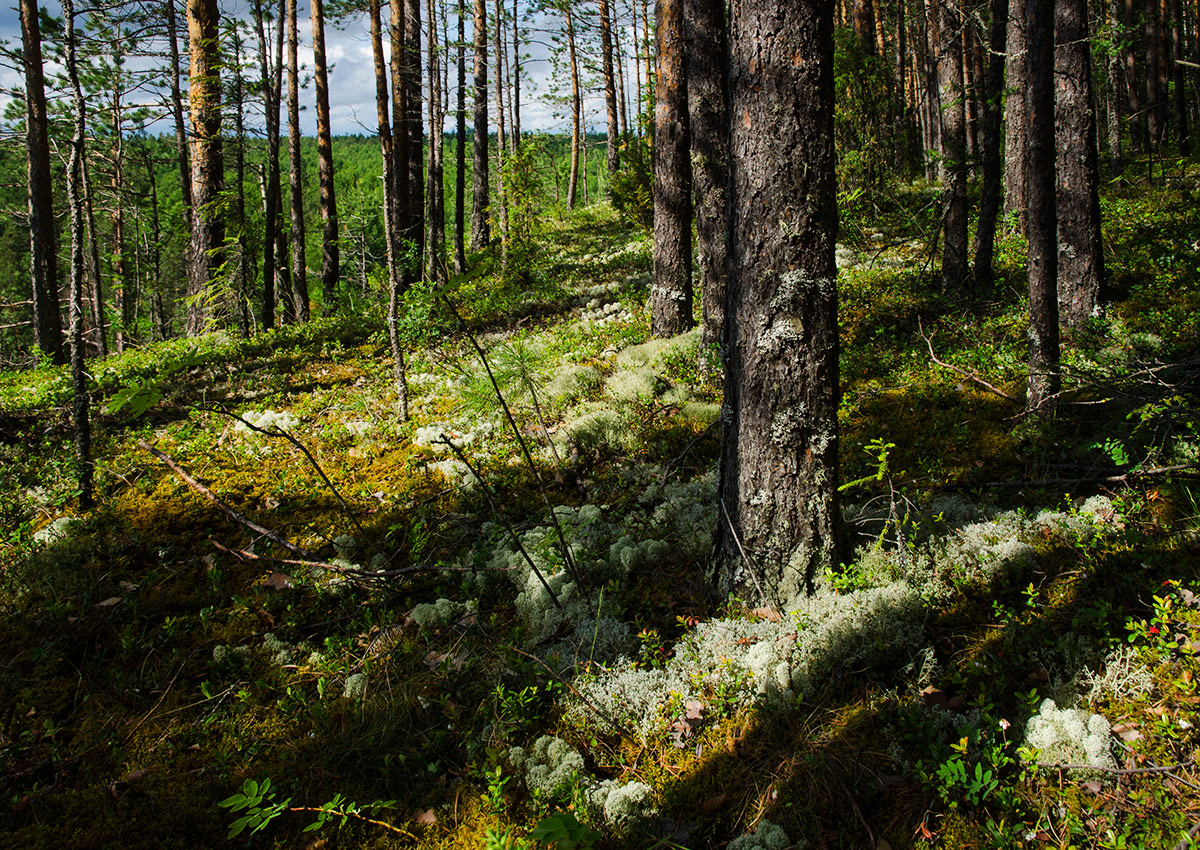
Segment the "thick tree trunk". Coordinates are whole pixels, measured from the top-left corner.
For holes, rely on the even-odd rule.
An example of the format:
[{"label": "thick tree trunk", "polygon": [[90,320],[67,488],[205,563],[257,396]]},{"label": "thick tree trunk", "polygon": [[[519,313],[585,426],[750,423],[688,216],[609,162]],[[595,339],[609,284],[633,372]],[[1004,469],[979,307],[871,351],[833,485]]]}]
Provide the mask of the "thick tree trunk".
[{"label": "thick tree trunk", "polygon": [[219,76],[220,60],[218,34],[219,15],[216,0],[188,0],[188,20],[190,55],[189,92],[191,131],[192,194],[195,210],[191,237],[192,265],[188,289],[189,296],[187,330],[189,336],[204,332],[207,320],[207,288],[220,272],[225,232],[224,216],[218,204],[223,185],[223,163],[221,129],[221,88]]},{"label": "thick tree trunk", "polygon": [[989,61],[984,85],[982,127],[982,182],[975,254],[974,280],[978,291],[988,291],[994,284],[994,244],[1002,191],[1001,144],[1001,106],[1004,82],[1004,54],[1009,2],[1005,0],[991,0],[991,28],[989,40]]},{"label": "thick tree trunk", "polygon": [[1058,249],[1057,281],[1060,317],[1066,326],[1080,327],[1099,314],[1104,272],[1099,195],[1096,119],[1092,106],[1092,60],[1088,29],[1088,0],[1055,0],[1055,104],[1057,193],[1056,200]]},{"label": "thick tree trunk", "polygon": [[618,149],[619,123],[616,83],[614,67],[612,27],[610,5],[609,0],[600,0],[601,65],[605,99],[607,123],[606,146],[606,164],[610,177],[619,170],[619,153]]},{"label": "thick tree trunk", "polygon": [[1031,0],[1009,0],[1009,20],[1006,44],[1005,123],[1006,130],[1004,168],[1005,197],[1004,206],[1006,213],[1017,215],[1020,231],[1027,234],[1026,167],[1028,142],[1027,137],[1027,106],[1028,86],[1026,57],[1025,4]]},{"label": "thick tree trunk", "polygon": [[821,0],[796,0],[784,16],[772,0],[735,0],[732,9],[730,90],[731,132],[731,254],[725,349],[726,367],[718,529],[720,587],[782,607],[813,588],[825,569],[837,565],[837,468],[838,345],[836,270],[834,256],[837,223],[833,136],[833,6]]},{"label": "thick tree trunk", "polygon": [[966,191],[967,173],[967,154],[965,117],[965,96],[963,84],[962,21],[956,6],[947,0],[938,0],[942,46],[938,62],[942,125],[943,155],[946,185],[943,217],[944,243],[942,273],[942,287],[944,292],[962,292],[970,286],[970,272],[968,262],[968,215]]},{"label": "thick tree trunk", "polygon": [[325,314],[331,314],[336,308],[336,287],[340,274],[339,231],[334,182],[334,169],[329,99],[329,86],[324,33],[324,0],[311,0],[311,9],[318,146],[318,173],[320,200],[320,213],[323,225],[322,290]]},{"label": "thick tree trunk", "polygon": [[481,250],[491,241],[489,216],[488,105],[488,57],[486,0],[474,0],[474,46],[473,201],[471,231],[471,248],[476,251]]},{"label": "thick tree trunk", "polygon": [[1059,385],[1059,328],[1057,282],[1057,221],[1055,187],[1054,58],[1054,0],[1025,0],[1026,46],[1028,159],[1026,164],[1028,215],[1030,324],[1028,333],[1030,356],[1027,396],[1027,411],[1040,415],[1052,408]]},{"label": "thick tree trunk", "polygon": [[876,53],[875,34],[875,10],[872,0],[852,0],[851,18],[853,29],[860,47],[864,55],[874,57]]},{"label": "thick tree trunk", "polygon": [[72,96],[73,135],[70,144],[67,180],[69,227],[71,237],[70,280],[70,366],[73,392],[72,413],[73,441],[80,505],[85,509],[93,506],[94,463],[90,451],[90,402],[85,364],[83,330],[84,322],[82,293],[84,277],[83,166],[85,158],[86,117],[76,58],[75,15],[73,0],[61,0],[65,27],[65,65]]},{"label": "thick tree trunk", "polygon": [[1163,88],[1160,83],[1161,68],[1160,37],[1159,33],[1160,19],[1159,10],[1160,0],[1148,0],[1143,4],[1144,12],[1145,83],[1146,87],[1146,111],[1150,153],[1157,152],[1161,146],[1165,133],[1164,109],[1165,101]]},{"label": "thick tree trunk", "polygon": [[295,318],[299,323],[307,322],[310,317],[309,300],[307,282],[305,220],[303,198],[304,182],[299,111],[299,75],[297,17],[298,0],[287,0],[287,55],[289,186],[291,221],[291,293]]},{"label": "thick tree trunk", "polygon": [[694,326],[691,248],[692,208],[688,100],[684,48],[684,0],[656,0],[656,39],[657,45],[654,156],[654,216],[653,281],[651,292],[651,334],[660,337],[674,336]]},{"label": "thick tree trunk", "polygon": [[58,299],[59,281],[57,259],[57,238],[55,228],[47,114],[39,16],[37,0],[20,0],[19,8],[21,24],[25,83],[27,176],[30,241],[30,268],[36,345],[53,363],[61,365],[67,363],[67,354],[64,348],[62,318]]},{"label": "thick tree trunk", "polygon": [[729,155],[728,148],[728,99],[725,76],[728,47],[724,0],[684,0],[684,13],[688,48],[686,55],[687,106],[691,146],[691,174],[695,192],[697,245],[700,276],[702,325],[699,368],[706,369],[712,354],[720,345],[723,338],[727,272],[729,203],[728,198]]}]

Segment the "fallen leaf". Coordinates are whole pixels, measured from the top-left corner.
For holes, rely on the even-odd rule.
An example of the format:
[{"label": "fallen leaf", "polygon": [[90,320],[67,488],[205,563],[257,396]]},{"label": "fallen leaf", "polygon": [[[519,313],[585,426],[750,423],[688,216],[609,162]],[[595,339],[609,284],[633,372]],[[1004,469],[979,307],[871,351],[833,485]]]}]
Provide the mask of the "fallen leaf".
[{"label": "fallen leaf", "polygon": [[289,575],[278,572],[272,572],[264,581],[264,585],[277,591],[289,589],[294,586],[294,581]]},{"label": "fallen leaf", "polygon": [[415,813],[414,818],[415,822],[419,825],[433,825],[437,823],[437,818],[434,812],[429,809],[424,810],[419,810]]},{"label": "fallen leaf", "polygon": [[126,593],[135,591],[138,587],[138,585],[128,581],[120,581],[119,586],[123,591],[128,592]]},{"label": "fallen leaf", "polygon": [[1127,743],[1139,740],[1142,736],[1139,730],[1135,728],[1129,728],[1117,733],[1121,740]]},{"label": "fallen leaf", "polygon": [[776,623],[780,622],[782,618],[778,611],[768,606],[761,606],[751,610],[751,616],[767,620],[772,623]]},{"label": "fallen leaf", "polygon": [[124,597],[114,596],[115,597],[110,597],[96,604],[95,607],[100,608],[104,608],[113,606],[123,601]]},{"label": "fallen leaf", "polygon": [[1101,792],[1103,787],[1101,783],[1094,780],[1083,782],[1083,787],[1089,791],[1094,795],[1099,795]]},{"label": "fallen leaf", "polygon": [[703,709],[703,705],[701,701],[694,699],[688,699],[685,703],[685,718],[689,720],[700,720]]}]

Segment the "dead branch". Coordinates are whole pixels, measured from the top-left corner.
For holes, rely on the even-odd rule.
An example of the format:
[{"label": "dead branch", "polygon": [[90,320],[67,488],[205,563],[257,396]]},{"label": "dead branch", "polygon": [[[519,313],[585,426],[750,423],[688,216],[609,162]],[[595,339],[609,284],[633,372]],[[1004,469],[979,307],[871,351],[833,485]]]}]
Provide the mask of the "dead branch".
[{"label": "dead branch", "polygon": [[925,334],[920,316],[918,317],[919,331],[921,337],[925,342],[928,348],[931,360],[936,364],[952,371],[981,386],[996,395],[1009,401],[1020,404],[1020,400],[983,379],[973,372],[969,372],[939,359],[934,352],[932,344],[932,337]]},{"label": "dead branch", "polygon": [[1200,468],[1195,463],[1130,471],[1119,475],[1078,477],[1074,478],[1060,478],[1026,481],[991,481],[981,486],[998,488],[1045,487],[1056,487],[1086,484],[1118,484],[1142,478],[1161,477],[1181,473],[1180,477],[1191,477],[1200,472]]},{"label": "dead branch", "polygon": [[362,569],[335,563],[313,560],[290,559],[260,555],[245,549],[238,549],[224,545],[218,540],[210,536],[209,541],[220,551],[245,560],[270,562],[290,566],[300,566],[310,568],[317,568],[362,579],[379,579],[420,572],[498,572],[511,571],[514,567],[468,567],[425,564],[380,571]]}]

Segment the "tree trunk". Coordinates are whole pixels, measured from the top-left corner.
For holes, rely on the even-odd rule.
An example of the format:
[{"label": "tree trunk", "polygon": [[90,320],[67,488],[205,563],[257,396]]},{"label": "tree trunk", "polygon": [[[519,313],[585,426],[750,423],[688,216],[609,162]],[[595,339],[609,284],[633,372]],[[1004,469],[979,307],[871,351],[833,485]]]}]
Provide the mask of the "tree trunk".
[{"label": "tree trunk", "polygon": [[872,57],[876,56],[875,31],[875,10],[872,0],[853,0],[851,15],[853,29],[863,55]]},{"label": "tree trunk", "polygon": [[725,76],[725,60],[728,50],[724,0],[685,0],[684,11],[688,49],[686,53],[687,108],[691,142],[691,168],[695,194],[697,245],[700,276],[702,325],[699,367],[706,371],[712,354],[720,345],[723,337],[727,271],[729,206],[728,201],[729,154],[728,149],[728,99]]},{"label": "tree trunk", "polygon": [[[134,310],[135,302],[128,277],[128,266],[125,247],[126,240],[124,211],[122,202],[124,154],[122,86],[119,81],[112,88],[111,116],[112,145],[110,152],[112,203],[110,214],[110,241],[111,247],[110,264],[117,319],[113,336],[117,353],[123,352],[131,338],[135,323]],[[119,48],[114,48],[115,55],[119,55]],[[113,64],[120,68],[119,62]]]},{"label": "tree trunk", "polygon": [[497,146],[495,158],[495,195],[497,202],[501,255],[501,269],[507,268],[510,236],[504,167],[508,150],[507,141],[506,111],[504,98],[506,71],[506,52],[505,48],[503,6],[502,0],[495,0],[494,44],[495,48],[495,68],[496,72],[495,85],[497,124]]},{"label": "tree trunk", "polygon": [[458,0],[458,27],[456,141],[455,182],[454,265],[455,274],[460,275],[465,272],[465,177],[466,157],[465,153],[466,133],[466,77],[465,4],[464,0]]},{"label": "tree trunk", "polygon": [[947,0],[938,0],[942,49],[938,62],[942,122],[943,158],[947,185],[943,212],[944,242],[942,273],[942,290],[959,294],[970,286],[970,272],[968,262],[968,215],[966,191],[967,173],[967,154],[965,118],[965,95],[963,85],[962,21],[956,6]]},{"label": "tree trunk", "polygon": [[488,104],[488,57],[486,0],[474,0],[473,38],[474,42],[473,200],[471,231],[471,249],[477,251],[482,250],[491,240],[489,217]]},{"label": "tree trunk", "polygon": [[656,40],[657,44],[654,158],[654,216],[653,283],[651,293],[651,334],[660,337],[674,336],[694,326],[691,247],[692,207],[689,129],[688,124],[688,92],[684,53],[684,0],[656,0]]},{"label": "tree trunk", "polygon": [[1041,415],[1052,409],[1059,386],[1059,329],[1057,282],[1057,220],[1055,192],[1054,65],[1054,0],[1025,0],[1026,46],[1028,160],[1026,164],[1028,213],[1030,326],[1028,332],[1030,355],[1027,401],[1027,411]]},{"label": "tree trunk", "polygon": [[731,253],[725,349],[726,367],[717,541],[721,587],[752,598],[760,595],[781,610],[813,587],[825,569],[837,566],[838,402],[838,333],[834,251],[837,223],[833,136],[834,97],[832,4],[818,0],[797,0],[783,16],[772,0],[735,0],[732,9],[730,89],[731,132]]},{"label": "tree trunk", "polygon": [[[180,64],[178,45],[179,38],[175,5],[176,0],[163,0],[168,28],[168,43],[171,66],[170,81],[172,112],[175,128],[175,136],[184,222],[187,233],[192,231],[194,205],[191,188],[191,169],[189,145],[184,116],[182,92],[179,84]],[[195,261],[189,254],[187,262],[189,279],[191,275],[190,268]]]},{"label": "tree trunk", "polygon": [[411,284],[420,277],[425,246],[424,235],[424,130],[422,105],[421,0],[404,0],[404,40],[405,48],[403,56],[404,100],[404,127],[407,177],[406,181],[407,193],[405,200],[405,238],[412,242],[414,262],[406,266],[406,283]]},{"label": "tree trunk", "polygon": [[1026,167],[1028,142],[1026,137],[1028,84],[1026,59],[1025,4],[1031,0],[1010,0],[1008,30],[1006,43],[1005,124],[1006,130],[1004,168],[1005,197],[1004,206],[1006,213],[1017,215],[1020,232],[1027,233]]},{"label": "tree trunk", "polygon": [[338,218],[334,184],[334,168],[330,119],[328,71],[326,60],[324,29],[324,0],[311,0],[311,11],[317,122],[318,174],[320,198],[320,212],[323,226],[322,287],[325,315],[331,314],[336,308],[336,286],[340,275],[339,234]]},{"label": "tree trunk", "polygon": [[64,349],[62,319],[58,296],[59,284],[47,113],[39,15],[36,0],[20,0],[25,87],[27,178],[30,242],[30,267],[36,346],[54,363],[60,365],[67,363],[67,353]]},{"label": "tree trunk", "polygon": [[223,184],[223,159],[221,129],[221,88],[219,76],[220,62],[218,32],[219,14],[216,0],[188,0],[188,20],[190,55],[189,96],[191,127],[192,194],[195,208],[191,237],[192,273],[189,279],[187,333],[194,336],[204,331],[207,321],[207,292],[210,284],[220,273],[225,232],[224,214],[218,207]]},{"label": "tree trunk", "polygon": [[443,92],[441,86],[441,63],[442,42],[437,23],[435,0],[427,0],[427,46],[429,85],[428,115],[429,119],[428,148],[428,166],[426,172],[426,195],[428,206],[426,242],[427,272],[430,280],[436,282],[441,280],[444,258],[445,223],[442,158],[444,142],[443,126],[444,122]]},{"label": "tree trunk", "polygon": [[609,175],[615,174],[619,168],[619,153],[618,149],[619,125],[616,84],[614,69],[612,26],[609,0],[599,0],[601,47],[601,63],[606,109],[607,124],[606,145],[606,162]]},{"label": "tree trunk", "polygon": [[580,170],[580,162],[582,141],[582,97],[573,13],[569,3],[562,6],[565,19],[571,81],[571,163],[567,194],[567,206],[572,210],[576,204],[577,186]]},{"label": "tree trunk", "polygon": [[1144,4],[1144,37],[1145,59],[1146,109],[1150,153],[1155,153],[1160,149],[1165,133],[1165,127],[1163,107],[1165,102],[1164,93],[1160,85],[1161,65],[1159,26],[1159,0],[1147,0]]},{"label": "tree trunk", "polygon": [[1112,44],[1107,65],[1108,87],[1107,134],[1110,174],[1115,177],[1120,175],[1123,169],[1121,145],[1121,108],[1123,101],[1121,94],[1121,52],[1116,48],[1125,35],[1120,13],[1119,0],[1108,0],[1107,7],[1109,22],[1109,38]]},{"label": "tree trunk", "polygon": [[86,117],[76,58],[75,13],[73,0],[61,0],[65,27],[65,65],[72,96],[73,135],[70,144],[67,183],[69,226],[71,238],[70,271],[70,363],[73,393],[72,413],[73,441],[81,508],[93,507],[94,464],[90,450],[90,404],[84,357],[83,327],[84,323],[82,294],[84,273],[83,166],[85,157]]},{"label": "tree trunk", "polygon": [[1146,82],[1139,72],[1138,61],[1137,13],[1136,6],[1137,0],[1125,0],[1125,29],[1130,41],[1124,54],[1126,77],[1126,88],[1129,98],[1129,111],[1133,119],[1131,130],[1131,146],[1135,156],[1150,151],[1148,112],[1146,101]]},{"label": "tree trunk", "polygon": [[991,26],[989,42],[989,60],[983,92],[982,149],[982,183],[975,255],[974,281],[977,289],[986,292],[994,286],[994,246],[1002,187],[1001,150],[1001,103],[1004,85],[1004,54],[1009,2],[1005,0],[991,0]]},{"label": "tree trunk", "polygon": [[[281,55],[277,48],[273,67],[265,27],[265,17],[262,6],[263,0],[255,0],[252,6],[258,37],[261,80],[265,112],[267,143],[267,175],[264,193],[263,277],[263,296],[261,322],[264,330],[271,330],[275,325],[276,292],[280,291],[276,286],[277,267],[276,258],[279,225],[280,189],[279,147],[280,143]],[[276,19],[276,44],[281,46],[283,14]]]},{"label": "tree trunk", "polygon": [[520,100],[521,84],[521,68],[520,37],[518,11],[518,0],[513,0],[512,19],[513,50],[512,55],[512,91],[511,104],[512,108],[511,133],[511,149],[515,153],[520,146],[522,135]]},{"label": "tree trunk", "polygon": [[291,294],[296,320],[302,323],[308,321],[310,317],[306,261],[306,239],[303,194],[304,184],[299,111],[299,67],[298,56],[297,11],[298,0],[287,0],[287,44],[289,185],[291,220]]},{"label": "tree trunk", "polygon": [[1104,265],[1101,235],[1096,119],[1092,106],[1092,60],[1088,29],[1088,0],[1057,0],[1055,7],[1056,166],[1057,184],[1056,200],[1058,251],[1057,280],[1060,319],[1069,327],[1081,327],[1100,312],[1100,296],[1104,279]]},{"label": "tree trunk", "polygon": [[237,285],[234,291],[236,300],[235,309],[239,332],[243,339],[249,338],[251,321],[249,287],[248,236],[245,196],[245,97],[243,75],[243,45],[240,28],[234,28],[230,39],[233,49],[233,98],[235,125],[235,159],[236,189],[233,199],[233,209],[237,230]]},{"label": "tree trunk", "polygon": [[1180,157],[1189,157],[1190,151],[1186,91],[1186,82],[1188,75],[1185,66],[1180,62],[1184,60],[1183,41],[1184,25],[1181,0],[1171,0],[1171,7],[1173,22],[1171,33],[1171,48],[1174,83],[1174,113],[1175,131]]}]

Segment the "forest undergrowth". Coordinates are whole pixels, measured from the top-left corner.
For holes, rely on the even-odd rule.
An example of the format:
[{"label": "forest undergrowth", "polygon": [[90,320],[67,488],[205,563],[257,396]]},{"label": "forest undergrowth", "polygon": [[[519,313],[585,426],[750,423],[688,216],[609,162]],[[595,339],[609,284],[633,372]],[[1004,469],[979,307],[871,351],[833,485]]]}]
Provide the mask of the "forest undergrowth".
[{"label": "forest undergrowth", "polygon": [[[11,847],[612,848],[1200,847],[1200,574],[1199,414],[1200,220],[1192,180],[1109,185],[1104,204],[1111,287],[1107,316],[1068,338],[1056,416],[1022,417],[1027,307],[1020,239],[1003,238],[995,290],[959,298],[941,293],[926,245],[930,193],[921,186],[857,195],[841,210],[843,565],[794,610],[776,611],[757,599],[712,599],[706,569],[715,526],[719,355],[699,350],[699,335],[648,339],[649,241],[603,206],[539,224],[527,251],[434,293],[417,288],[407,303],[411,422],[399,423],[383,315],[325,318],[242,341],[220,333],[150,346],[94,364],[98,508],[78,511],[71,458],[68,375],[50,368],[0,374],[0,829]],[[463,334],[443,295],[474,331]]]}]

